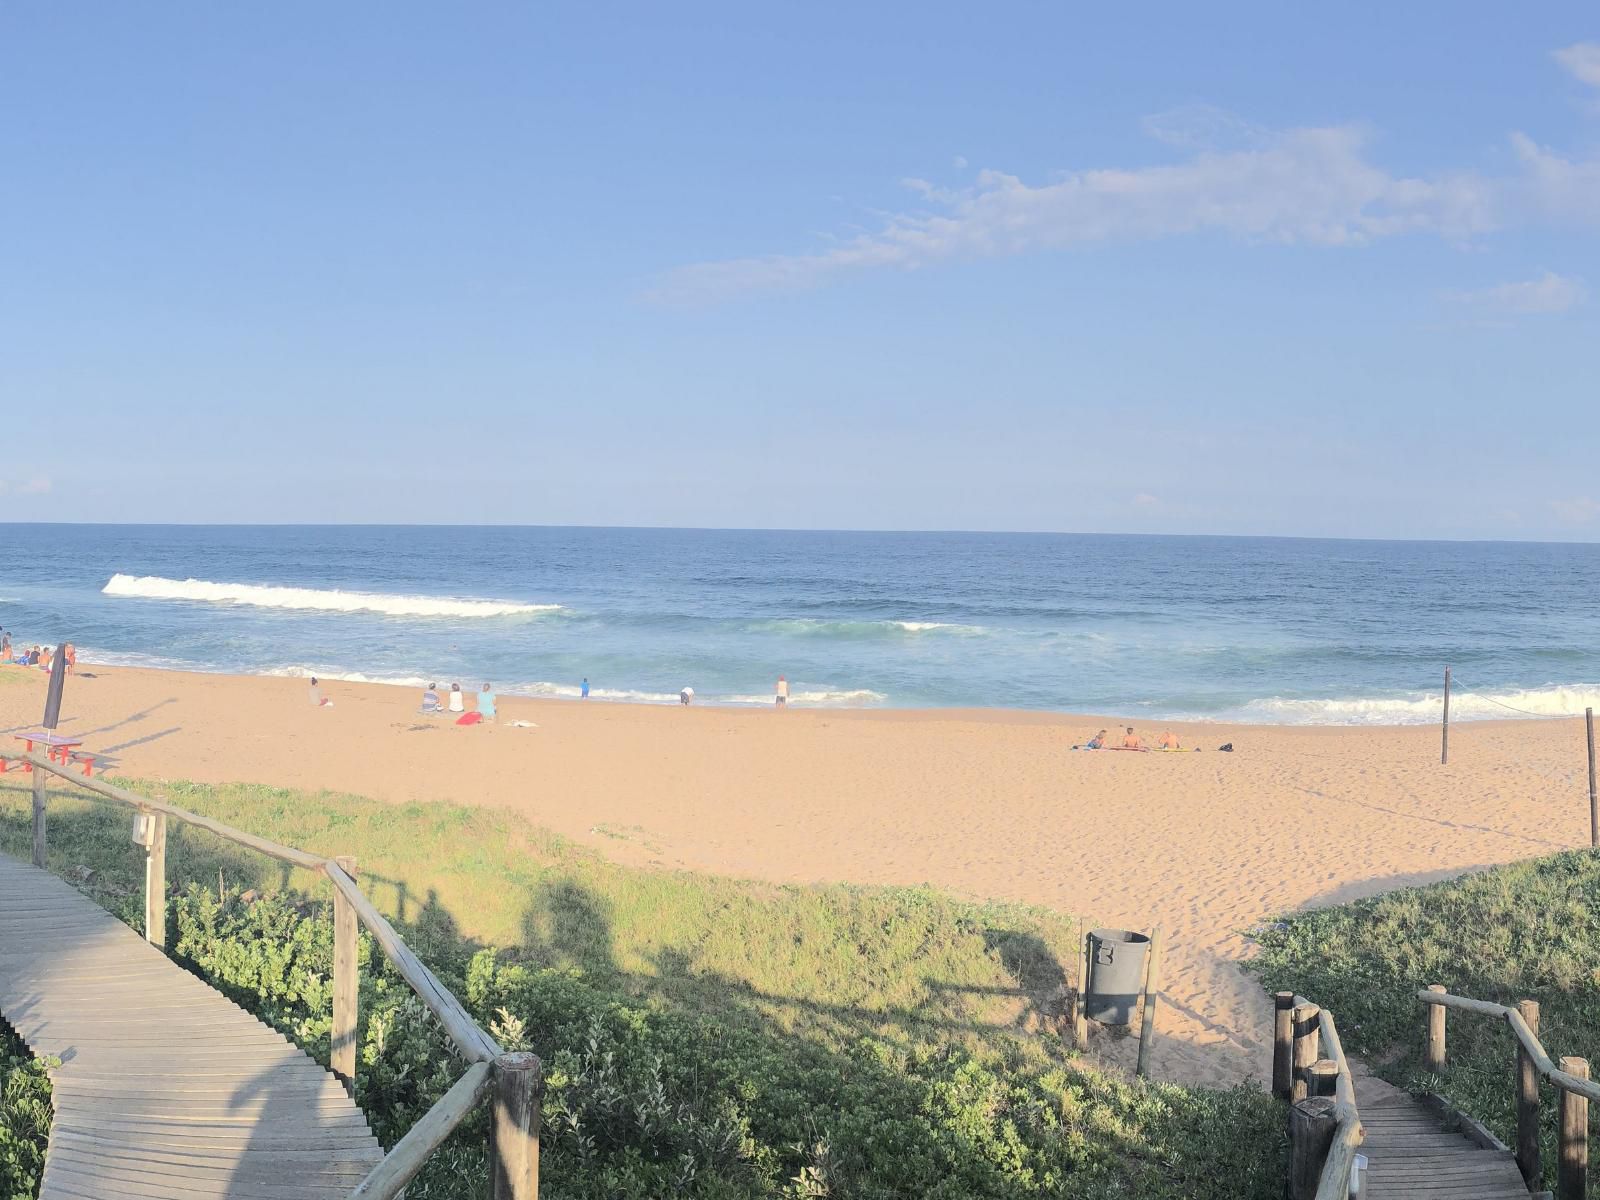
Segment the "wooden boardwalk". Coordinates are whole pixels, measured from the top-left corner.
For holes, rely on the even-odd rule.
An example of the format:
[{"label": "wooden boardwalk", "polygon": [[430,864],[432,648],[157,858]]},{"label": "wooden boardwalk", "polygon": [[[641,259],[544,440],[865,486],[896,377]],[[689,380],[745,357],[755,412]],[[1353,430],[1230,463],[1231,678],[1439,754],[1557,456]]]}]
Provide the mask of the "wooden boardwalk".
[{"label": "wooden boardwalk", "polygon": [[197,979],[64,881],[0,854],[0,1013],[36,1055],[57,1057],[63,1064],[52,1072],[54,1116],[40,1200],[203,1200],[217,1196],[261,1200],[331,1200],[345,1196],[383,1156],[361,1113],[335,1078],[295,1046]]},{"label": "wooden boardwalk", "polygon": [[1359,1151],[1369,1159],[1361,1200],[1528,1200],[1529,1194],[1511,1153],[1484,1148],[1460,1133],[1444,1131],[1439,1114],[1407,1096],[1368,1078],[1357,1079],[1357,1107],[1367,1135]]}]

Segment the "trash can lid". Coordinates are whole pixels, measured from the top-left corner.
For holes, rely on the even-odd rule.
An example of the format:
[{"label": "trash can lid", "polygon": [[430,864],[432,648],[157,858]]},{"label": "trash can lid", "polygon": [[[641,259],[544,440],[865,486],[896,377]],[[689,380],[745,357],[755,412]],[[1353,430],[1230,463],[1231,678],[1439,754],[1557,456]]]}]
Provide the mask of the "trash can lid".
[{"label": "trash can lid", "polygon": [[1142,943],[1150,941],[1148,935],[1135,931],[1105,928],[1092,930],[1090,935],[1102,942]]}]

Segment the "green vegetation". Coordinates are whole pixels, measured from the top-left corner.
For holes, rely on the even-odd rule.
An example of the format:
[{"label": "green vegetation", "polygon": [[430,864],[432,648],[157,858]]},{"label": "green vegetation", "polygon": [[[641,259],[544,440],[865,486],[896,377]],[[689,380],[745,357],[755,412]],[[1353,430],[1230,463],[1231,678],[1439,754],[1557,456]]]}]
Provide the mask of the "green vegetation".
[{"label": "green vegetation", "polygon": [[[1441,1077],[1425,1073],[1421,1066],[1423,1011],[1415,992],[1436,982],[1454,993],[1510,1005],[1523,998],[1541,1003],[1541,1039],[1552,1057],[1575,1054],[1600,1062],[1600,855],[1581,850],[1524,862],[1421,888],[1401,890],[1356,903],[1295,915],[1257,933],[1263,950],[1253,965],[1268,989],[1297,991],[1334,1012],[1347,1053],[1363,1055],[1380,1075],[1413,1090],[1437,1092],[1486,1123],[1508,1144],[1514,1144],[1515,1044],[1508,1028],[1495,1019],[1453,1012],[1448,1016],[1448,1071]],[[1555,1103],[1546,1091],[1544,1162],[1554,1164]]]},{"label": "green vegetation", "polygon": [[[791,887],[617,866],[504,814],[446,804],[391,806],[351,796],[249,786],[127,785],[295,846],[358,856],[363,884],[411,943],[505,1046],[536,1050],[547,1064],[542,1193],[556,1198],[741,1197],[1276,1197],[1282,1182],[1282,1113],[1255,1090],[1208,1091],[1120,1081],[1076,1059],[1056,1035],[1074,926],[1044,909],[966,903],[926,889]],[[170,949],[202,975],[326,1061],[332,951],[326,885],[185,826],[170,828],[169,876],[183,891],[173,902]],[[373,948],[363,943],[360,1100],[381,1140],[391,1145],[461,1071],[432,1020]],[[130,921],[138,919],[142,865],[125,810],[51,793],[51,867],[70,878],[95,870],[85,889]],[[483,1125],[480,1117],[449,1144],[407,1194],[464,1199],[483,1195]],[[26,856],[29,837],[25,790],[0,787],[0,848]]]},{"label": "green vegetation", "polygon": [[48,1063],[33,1059],[7,1026],[0,1024],[0,1196],[8,1200],[25,1200],[35,1195],[42,1169],[50,1122],[50,1083],[44,1071]]}]

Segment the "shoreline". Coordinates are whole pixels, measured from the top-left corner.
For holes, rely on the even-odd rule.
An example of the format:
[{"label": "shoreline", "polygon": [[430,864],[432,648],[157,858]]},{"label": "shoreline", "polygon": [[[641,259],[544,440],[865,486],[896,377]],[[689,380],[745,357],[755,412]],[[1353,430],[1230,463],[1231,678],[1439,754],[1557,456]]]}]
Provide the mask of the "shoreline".
[{"label": "shoreline", "polygon": [[[1167,930],[1167,968],[1154,1074],[1187,1083],[1262,1082],[1270,1069],[1270,1001],[1237,965],[1251,953],[1244,931],[1279,913],[1348,899],[1589,843],[1582,719],[1476,721],[1453,731],[1450,766],[1440,767],[1437,726],[1264,726],[1173,722],[1171,728],[1204,748],[1185,755],[1071,752],[1111,718],[1004,709],[787,709],[579,702],[500,696],[499,724],[466,727],[417,714],[418,693],[389,684],[326,682],[332,708],[313,708],[305,680],[84,665],[66,684],[61,730],[78,734],[113,772],[147,780],[180,779],[343,791],[397,804],[436,800],[507,809],[616,861],[786,883],[829,882],[936,887],[963,897],[1036,904],[1105,924]],[[48,677],[11,666],[0,670],[0,729],[11,734],[37,725]],[[1133,1041],[1097,1040],[1095,1054],[1116,1063],[1132,1056]],[[1166,725],[1134,720],[1148,738]]]}]

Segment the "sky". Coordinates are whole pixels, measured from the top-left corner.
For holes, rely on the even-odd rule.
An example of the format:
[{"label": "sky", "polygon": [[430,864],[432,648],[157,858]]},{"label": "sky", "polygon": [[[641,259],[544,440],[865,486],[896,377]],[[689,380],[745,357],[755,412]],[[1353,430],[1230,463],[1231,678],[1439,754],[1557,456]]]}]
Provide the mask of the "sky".
[{"label": "sky", "polygon": [[1600,9],[1581,3],[1234,4],[412,4],[11,3],[0,3],[0,392],[10,447],[0,470],[0,521],[409,522],[1139,532],[1600,541]]}]

